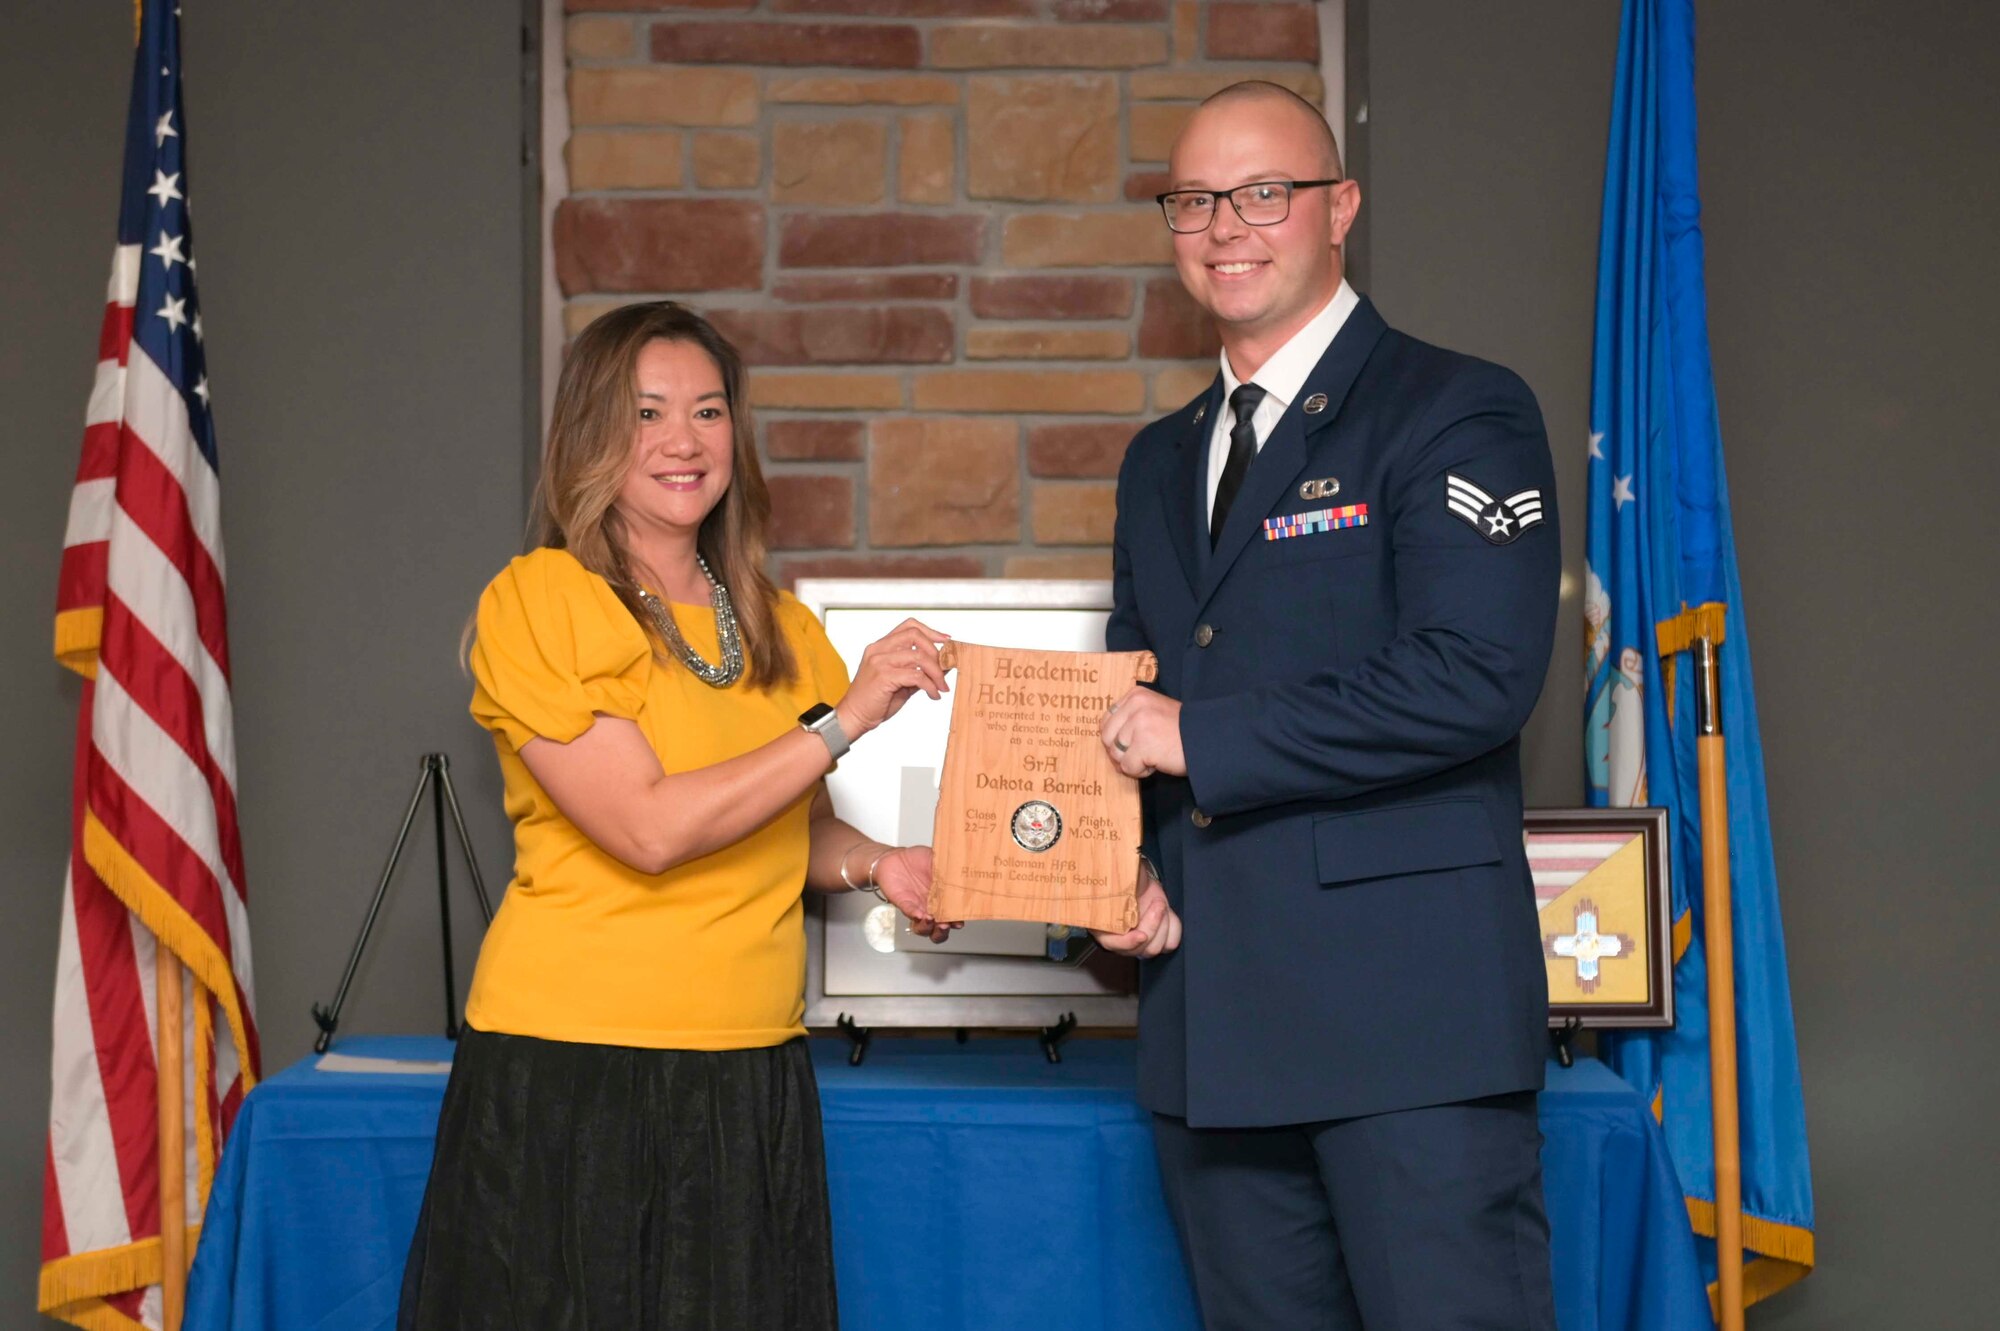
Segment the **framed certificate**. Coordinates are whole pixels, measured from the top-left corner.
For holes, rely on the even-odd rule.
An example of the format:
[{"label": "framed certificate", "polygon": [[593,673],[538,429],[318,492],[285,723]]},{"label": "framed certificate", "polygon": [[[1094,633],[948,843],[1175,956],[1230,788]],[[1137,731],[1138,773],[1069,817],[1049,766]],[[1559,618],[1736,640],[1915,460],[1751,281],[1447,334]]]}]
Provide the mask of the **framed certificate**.
[{"label": "framed certificate", "polygon": [[1539,912],[1550,1001],[1550,1027],[1627,1028],[1669,1027],[1674,1024],[1672,980],[1673,946],[1668,902],[1669,862],[1665,808],[1594,809],[1530,809],[1525,816],[1526,847]]},{"label": "framed certificate", "polygon": [[[941,946],[908,935],[895,911],[867,893],[827,895],[808,893],[806,1023],[812,1029],[832,1029],[843,1015],[869,1028],[1044,1028],[1073,1012],[1080,1027],[1131,1029],[1137,1021],[1136,962],[1097,951],[1075,963],[1062,960],[1083,950],[1039,922],[998,920],[970,923]],[[802,579],[795,592],[818,616],[851,671],[867,646],[911,616],[954,638],[992,646],[1102,652],[1111,586],[1105,581]],[[838,815],[870,837],[891,844],[931,844],[953,695],[934,702],[919,694],[886,724],[860,740],[827,779]]]}]

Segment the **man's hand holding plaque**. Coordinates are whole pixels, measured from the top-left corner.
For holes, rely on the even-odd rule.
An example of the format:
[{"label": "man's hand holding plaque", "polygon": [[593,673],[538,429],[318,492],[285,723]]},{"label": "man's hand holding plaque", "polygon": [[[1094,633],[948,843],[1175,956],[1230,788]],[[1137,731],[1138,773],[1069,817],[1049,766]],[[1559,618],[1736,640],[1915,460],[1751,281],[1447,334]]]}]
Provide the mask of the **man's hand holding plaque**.
[{"label": "man's hand holding plaque", "polygon": [[[1140,779],[1158,773],[1181,777],[1187,772],[1179,728],[1180,703],[1151,689],[1134,687],[1104,716],[1099,736],[1110,760],[1126,774]],[[1149,959],[1179,947],[1183,925],[1149,863],[1145,864],[1138,900],[1139,924],[1123,932],[1092,931],[1099,945],[1114,954]]]},{"label": "man's hand holding plaque", "polygon": [[1149,866],[1142,866],[1142,886],[1138,896],[1139,920],[1134,928],[1122,932],[1092,931],[1098,946],[1117,955],[1146,959],[1154,958],[1179,947],[1182,935],[1182,922],[1170,904],[1163,887]]},{"label": "man's hand holding plaque", "polygon": [[1159,772],[1174,776],[1186,775],[1186,763],[1180,735],[1180,703],[1153,690],[1136,687],[1115,703],[1103,719],[1099,735],[1115,765],[1128,775],[1139,779]]},{"label": "man's hand holding plaque", "polygon": [[1087,928],[1100,935],[1121,937],[1141,927],[1141,822],[1137,777],[1116,764],[1101,734],[1106,712],[1158,670],[1151,653],[1085,653],[1025,650],[952,642],[944,648],[945,664],[958,672],[934,835],[935,857],[929,906],[931,918],[956,920],[1011,919]]}]

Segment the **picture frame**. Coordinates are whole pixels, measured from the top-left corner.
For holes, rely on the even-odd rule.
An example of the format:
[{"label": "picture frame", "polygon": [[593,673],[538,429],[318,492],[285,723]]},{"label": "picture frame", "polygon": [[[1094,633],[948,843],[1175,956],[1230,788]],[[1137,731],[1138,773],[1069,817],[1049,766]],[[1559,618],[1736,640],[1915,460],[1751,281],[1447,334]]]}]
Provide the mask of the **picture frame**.
[{"label": "picture frame", "polygon": [[1552,1030],[1668,1028],[1674,1025],[1672,921],[1669,916],[1670,858],[1666,809],[1657,807],[1635,808],[1542,808],[1525,811],[1524,835],[1535,892],[1549,982],[1549,1024]]},{"label": "picture frame", "polygon": [[[1044,947],[1039,926],[999,920],[971,923],[941,946],[906,936],[894,911],[869,894],[808,894],[805,1025],[812,1031],[834,1031],[844,1021],[869,1029],[1049,1029],[1073,1016],[1077,1028],[1129,1035],[1137,1022],[1137,962],[1092,949],[1075,961],[1082,947]],[[909,617],[968,643],[1101,652],[1112,592],[1106,580],[808,578],[799,580],[794,593],[819,619],[851,671],[866,647]],[[917,695],[886,723],[860,740],[827,778],[837,814],[870,838],[890,844],[928,844],[952,703]]]}]

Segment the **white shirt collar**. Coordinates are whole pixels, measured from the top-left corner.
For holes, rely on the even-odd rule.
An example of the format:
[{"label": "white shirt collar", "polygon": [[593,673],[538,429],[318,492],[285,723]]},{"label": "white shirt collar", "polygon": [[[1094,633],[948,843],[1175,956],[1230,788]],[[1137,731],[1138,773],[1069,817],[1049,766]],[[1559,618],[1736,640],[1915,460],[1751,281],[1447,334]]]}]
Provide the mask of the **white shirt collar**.
[{"label": "white shirt collar", "polygon": [[[1251,418],[1259,450],[1299,392],[1359,303],[1359,296],[1343,279],[1330,302],[1267,360],[1250,379],[1267,391]],[[1205,513],[1212,513],[1215,493],[1228,456],[1230,430],[1234,423],[1227,401],[1239,385],[1225,349],[1219,356],[1223,388],[1222,404],[1211,426],[1208,454]]]},{"label": "white shirt collar", "polygon": [[[1272,420],[1293,402],[1314,368],[1318,365],[1353,310],[1358,307],[1359,296],[1343,278],[1328,304],[1284,344],[1250,378],[1267,392],[1265,402],[1276,407]],[[1226,349],[1219,353],[1225,401],[1242,382],[1235,376]],[[1267,429],[1258,429],[1260,446]],[[1261,408],[1256,418],[1263,425]]]}]

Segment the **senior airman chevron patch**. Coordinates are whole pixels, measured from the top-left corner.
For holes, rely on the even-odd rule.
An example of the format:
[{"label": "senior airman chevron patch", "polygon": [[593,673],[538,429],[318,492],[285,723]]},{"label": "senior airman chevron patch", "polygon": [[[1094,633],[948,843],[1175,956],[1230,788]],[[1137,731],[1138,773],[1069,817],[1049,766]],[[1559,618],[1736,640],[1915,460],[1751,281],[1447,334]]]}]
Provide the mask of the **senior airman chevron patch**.
[{"label": "senior airman chevron patch", "polygon": [[1503,500],[1497,500],[1471,481],[1455,474],[1447,474],[1447,507],[1491,544],[1502,545],[1511,543],[1530,527],[1543,521],[1543,504],[1539,489],[1524,490]]}]

